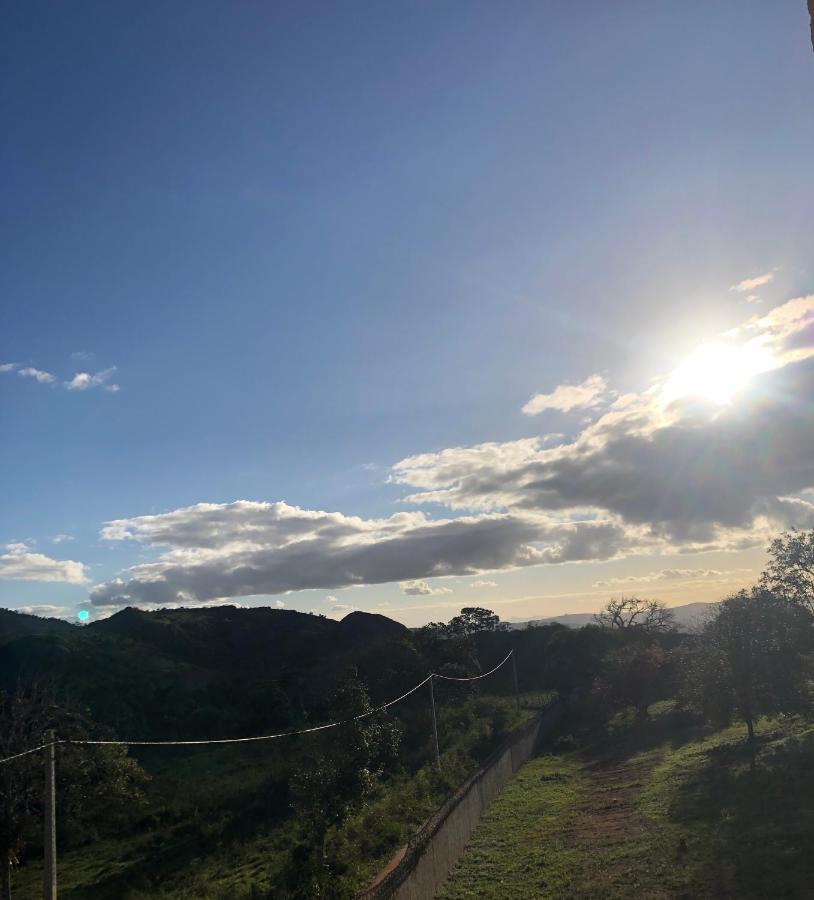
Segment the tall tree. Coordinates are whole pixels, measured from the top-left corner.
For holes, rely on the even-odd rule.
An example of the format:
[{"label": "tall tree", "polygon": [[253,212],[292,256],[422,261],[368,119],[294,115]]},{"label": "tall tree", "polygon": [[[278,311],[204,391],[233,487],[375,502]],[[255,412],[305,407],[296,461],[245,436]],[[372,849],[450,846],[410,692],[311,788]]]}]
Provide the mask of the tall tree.
[{"label": "tall tree", "polygon": [[769,548],[770,562],[761,579],[761,587],[790,601],[798,604],[814,615],[814,530],[800,531],[795,529],[781,535],[772,542]]},{"label": "tall tree", "polygon": [[330,886],[334,864],[328,851],[328,837],[330,829],[339,826],[355,811],[366,803],[388,764],[396,759],[401,736],[400,726],[383,713],[373,713],[366,687],[353,673],[347,676],[331,694],[330,704],[337,718],[345,723],[330,731],[321,748],[294,778],[291,787],[294,806],[303,815],[310,833],[295,855],[291,872],[291,892],[298,897],[326,897],[334,895]]},{"label": "tall tree", "polygon": [[810,666],[808,654],[812,647],[812,620],[810,615],[801,607],[758,587],[738,592],[720,603],[713,618],[705,625],[700,646],[691,663],[690,678],[691,694],[710,719],[727,722],[738,716],[746,725],[753,766],[755,758],[755,722],[760,716],[800,710],[808,701]]},{"label": "tall tree", "polygon": [[610,599],[602,611],[594,617],[596,623],[602,627],[614,629],[637,629],[651,633],[671,631],[675,626],[673,613],[660,601],[640,598],[635,596],[624,596]]},{"label": "tall tree", "polygon": [[492,632],[506,629],[506,625],[501,623],[498,615],[488,609],[477,607],[467,607],[461,609],[460,614],[452,618],[448,624],[447,628],[454,635],[468,636],[482,632]]}]

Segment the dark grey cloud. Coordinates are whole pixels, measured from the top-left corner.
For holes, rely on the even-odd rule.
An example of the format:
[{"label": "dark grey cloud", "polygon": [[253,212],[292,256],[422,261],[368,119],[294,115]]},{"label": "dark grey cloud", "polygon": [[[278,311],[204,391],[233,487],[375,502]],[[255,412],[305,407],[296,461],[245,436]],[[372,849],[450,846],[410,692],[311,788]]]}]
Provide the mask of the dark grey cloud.
[{"label": "dark grey cloud", "polygon": [[538,444],[511,445],[504,455],[488,444],[482,454],[475,448],[462,448],[457,459],[454,451],[404,460],[395,467],[399,482],[426,489],[407,498],[414,502],[438,502],[457,509],[498,508],[560,513],[592,507],[617,516],[629,524],[649,526],[653,533],[678,542],[712,540],[717,528],[749,528],[760,515],[792,524],[811,520],[811,506],[793,496],[814,485],[814,360],[808,357],[757,377],[750,394],[726,409],[687,409],[683,418],[642,429],[639,415],[616,418],[589,428],[581,438],[569,446],[546,450]]},{"label": "dark grey cloud", "polygon": [[[154,604],[197,602],[219,598],[395,582],[411,582],[448,575],[473,575],[492,570],[582,559],[606,559],[621,552],[628,542],[624,529],[618,524],[601,521],[559,523],[537,514],[492,514],[435,521],[414,513],[400,514],[384,520],[367,520],[273,504],[242,502],[234,504],[201,505],[156,516],[112,523],[104,530],[109,539],[129,538],[172,546],[157,562],[133,567],[126,576],[96,587],[91,596],[95,605]],[[233,540],[236,535],[246,536],[245,521],[252,521],[252,544]],[[216,520],[222,541],[217,545],[211,525]],[[303,518],[312,520],[311,531],[304,531]],[[269,526],[265,533],[256,524],[264,519]],[[284,522],[291,522],[292,533],[285,532]],[[190,549],[196,533],[201,544]]]}]

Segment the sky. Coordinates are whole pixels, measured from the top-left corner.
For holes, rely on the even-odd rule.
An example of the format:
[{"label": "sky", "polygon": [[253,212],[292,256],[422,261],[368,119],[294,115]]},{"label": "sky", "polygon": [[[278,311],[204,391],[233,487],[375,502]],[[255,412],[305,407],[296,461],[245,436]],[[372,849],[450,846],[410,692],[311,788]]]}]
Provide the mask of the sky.
[{"label": "sky", "polygon": [[101,617],[130,604],[148,608],[230,602],[312,611],[335,617],[360,608],[416,625],[480,604],[512,620],[595,610],[613,594],[636,593],[674,604],[717,599],[757,579],[769,540],[787,527],[814,527],[814,209],[811,185],[814,65],[804,1],[598,2],[212,3],[42,3],[6,4],[0,44],[3,197],[0,218],[0,605],[45,615]]}]

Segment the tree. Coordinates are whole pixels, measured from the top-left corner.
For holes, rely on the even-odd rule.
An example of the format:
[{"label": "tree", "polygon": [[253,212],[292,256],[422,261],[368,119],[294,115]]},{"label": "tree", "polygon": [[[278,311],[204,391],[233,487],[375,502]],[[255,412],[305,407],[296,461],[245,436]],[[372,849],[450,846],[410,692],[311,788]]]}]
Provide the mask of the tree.
[{"label": "tree", "polygon": [[507,626],[501,623],[498,615],[490,610],[478,607],[468,607],[462,609],[459,615],[452,618],[448,624],[447,629],[453,636],[468,636],[483,632],[492,632],[506,630]]},{"label": "tree", "polygon": [[762,576],[760,584],[763,589],[783,597],[787,600],[798,604],[814,615],[814,530],[803,532],[794,529],[784,533],[773,541],[769,548],[770,564]]},{"label": "tree", "polygon": [[806,704],[809,686],[810,666],[807,654],[812,646],[812,618],[803,608],[761,588],[739,591],[720,603],[713,618],[705,626],[699,648],[692,658],[690,674],[690,693],[709,718],[724,723],[738,716],[746,725],[753,767],[755,759],[754,723],[761,716],[799,710]]},{"label": "tree", "polygon": [[602,627],[614,629],[638,629],[649,633],[666,632],[674,629],[675,625],[673,613],[660,601],[643,599],[634,596],[611,598],[603,610],[594,617],[596,623]]},{"label": "tree", "polygon": [[611,636],[607,632],[593,626],[578,629],[572,629],[562,625],[551,626],[552,630],[549,638],[541,649],[543,685],[556,690],[561,701],[566,702],[575,695],[584,696],[589,692],[594,681],[601,671],[602,662]]},{"label": "tree", "polygon": [[653,639],[650,643],[635,642],[612,653],[606,659],[603,681],[608,690],[610,701],[617,706],[634,706],[638,720],[646,719],[651,704],[669,695],[669,690],[672,680],[672,668],[670,655]]},{"label": "tree", "polygon": [[396,759],[401,736],[401,728],[383,713],[373,713],[365,686],[354,673],[348,675],[331,694],[330,704],[338,720],[344,723],[331,731],[322,748],[293,779],[291,787],[294,807],[303,814],[309,831],[308,839],[295,851],[290,881],[294,896],[311,897],[331,896],[329,885],[335,864],[328,853],[328,837],[330,829],[338,827],[355,811],[365,804],[374,790],[387,765]]},{"label": "tree", "polygon": [[[57,755],[57,793],[58,823],[63,839],[73,832],[94,832],[100,826],[109,830],[123,822],[131,805],[142,800],[141,786],[147,777],[124,747],[59,745]],[[41,753],[33,753],[0,766],[0,851],[4,870],[0,888],[0,898],[10,900],[12,893],[12,869],[20,860],[28,847],[40,848],[44,791],[44,767]],[[42,685],[19,683],[13,692],[0,691],[0,758],[5,758],[42,744],[45,730],[54,729],[59,738],[73,740],[88,738],[93,725],[83,710],[63,700]]]}]

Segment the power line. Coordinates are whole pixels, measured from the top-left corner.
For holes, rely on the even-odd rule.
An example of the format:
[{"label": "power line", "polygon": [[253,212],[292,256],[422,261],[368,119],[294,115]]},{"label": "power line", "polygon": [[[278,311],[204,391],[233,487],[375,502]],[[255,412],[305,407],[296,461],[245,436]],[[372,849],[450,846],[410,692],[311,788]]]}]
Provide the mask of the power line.
[{"label": "power line", "polygon": [[475,681],[486,677],[492,674],[505,664],[507,660],[511,657],[514,652],[512,649],[500,663],[488,672],[482,674],[477,676],[467,677],[457,677],[447,676],[435,673],[432,677],[438,678],[446,680],[460,682]]},{"label": "power line", "polygon": [[463,682],[479,680],[492,674],[504,665],[514,652],[512,649],[501,662],[488,672],[475,676],[464,678],[447,676],[431,672],[426,678],[398,697],[355,717],[308,728],[271,734],[238,738],[175,741],[163,740],[154,741],[140,740],[94,740],[88,739],[74,740],[62,738],[29,749],[0,760],[0,765],[57,745],[114,746],[196,746],[234,744],[274,740],[281,738],[318,732],[336,727],[374,715],[402,701],[433,679],[438,678],[450,681]]}]

